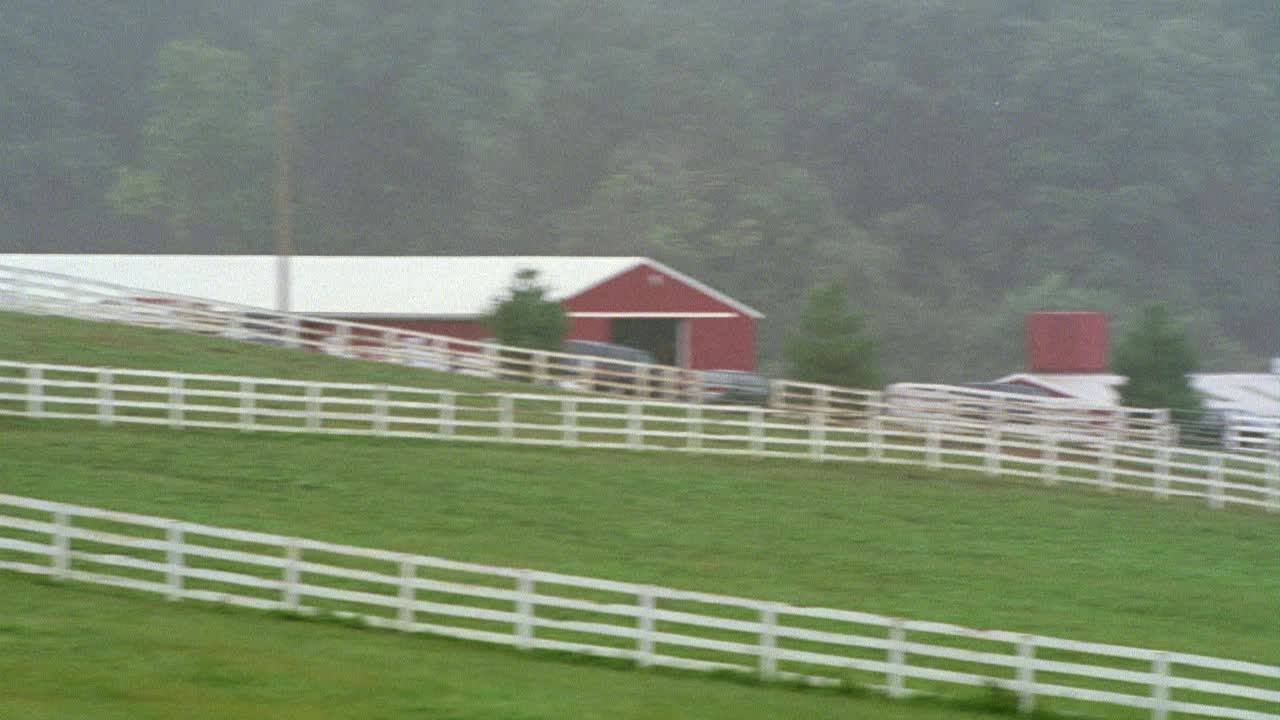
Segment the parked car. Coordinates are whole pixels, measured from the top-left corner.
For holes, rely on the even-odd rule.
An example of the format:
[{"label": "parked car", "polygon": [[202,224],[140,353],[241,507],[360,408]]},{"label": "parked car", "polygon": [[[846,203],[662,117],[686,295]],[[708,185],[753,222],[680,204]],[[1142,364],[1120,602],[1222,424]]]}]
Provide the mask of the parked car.
[{"label": "parked car", "polygon": [[591,360],[565,360],[560,365],[566,368],[566,375],[558,384],[569,389],[587,389],[599,391],[622,390],[626,391],[644,376],[645,370],[632,363],[651,365],[656,362],[652,354],[644,350],[600,341],[568,340],[562,344],[562,353],[587,357]]},{"label": "parked car", "polygon": [[704,384],[703,397],[706,402],[717,403],[767,405],[770,399],[771,387],[769,379],[756,373],[732,370],[707,370],[703,377]]}]

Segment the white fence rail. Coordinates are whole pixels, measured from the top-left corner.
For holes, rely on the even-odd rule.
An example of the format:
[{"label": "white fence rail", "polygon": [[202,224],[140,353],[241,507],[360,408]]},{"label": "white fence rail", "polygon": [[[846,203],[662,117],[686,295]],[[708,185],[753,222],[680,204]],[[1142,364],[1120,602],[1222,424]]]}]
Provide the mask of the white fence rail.
[{"label": "white fence rail", "polygon": [[757,673],[764,678],[826,683],[847,682],[882,688],[895,697],[915,692],[944,693],[949,686],[991,686],[1016,694],[1020,711],[1029,712],[1045,697],[1139,708],[1160,720],[1174,713],[1246,720],[1278,720],[1280,666],[896,618],[853,611],[809,607],[530,570],[498,567],[224,528],[0,494],[0,569],[155,593],[173,600],[191,599],[253,608],[354,617],[374,626],[533,649],[547,649],[630,660],[639,665]]},{"label": "white fence rail", "polygon": [[1146,445],[1103,432],[1099,437],[1066,433],[1061,436],[994,425],[975,435],[970,427],[943,420],[901,422],[883,414],[848,423],[823,413],[802,414],[756,407],[727,407],[615,398],[501,393],[475,394],[397,386],[338,383],[5,362],[0,362],[0,415],[36,418],[260,431],[344,434],[807,459],[814,461],[898,463],[1034,479],[1050,485],[1071,483],[1148,494],[1160,499],[1178,497],[1202,499],[1212,508],[1240,505],[1280,511],[1280,458]]},{"label": "white fence rail", "polygon": [[1280,417],[1268,417],[1226,413],[1223,431],[1223,445],[1226,449],[1236,452],[1268,453],[1274,456],[1278,454],[1280,447]]},{"label": "white fence rail", "polygon": [[[577,391],[622,394],[659,399],[701,402],[708,394],[703,371],[524,349],[364,323],[286,313],[128,287],[57,274],[0,266],[0,309],[156,327],[308,349],[339,356],[397,363],[476,376],[562,386]],[[1061,422],[1076,433],[1115,434],[1129,442],[1169,444],[1172,435],[1167,413],[1021,398],[977,390],[935,385],[902,385],[887,398],[882,392],[782,380],[773,380],[769,407],[802,412],[823,412],[839,423],[861,420],[888,412],[901,421],[948,421],[955,432],[984,435],[990,425],[1006,423],[1025,429],[1039,425],[1048,434],[1062,434]],[[1265,449],[1246,442],[1240,449]]]},{"label": "white fence rail", "polygon": [[1085,439],[1108,437],[1158,446],[1177,444],[1177,431],[1168,410],[1103,406],[1074,400],[1010,393],[962,386],[912,383],[896,383],[886,388],[883,401],[886,413],[900,421],[925,423],[938,418],[954,422],[963,422],[977,429],[995,425],[1027,433],[1053,433],[1061,437],[1074,436]]}]

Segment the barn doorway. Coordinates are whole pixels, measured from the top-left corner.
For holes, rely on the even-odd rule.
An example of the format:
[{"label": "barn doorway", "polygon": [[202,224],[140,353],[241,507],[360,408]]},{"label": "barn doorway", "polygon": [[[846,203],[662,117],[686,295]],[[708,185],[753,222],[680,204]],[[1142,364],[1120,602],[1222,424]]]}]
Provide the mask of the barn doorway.
[{"label": "barn doorway", "polygon": [[653,355],[657,363],[667,365],[681,365],[681,354],[680,342],[682,319],[627,318],[611,320],[611,342],[648,351]]}]

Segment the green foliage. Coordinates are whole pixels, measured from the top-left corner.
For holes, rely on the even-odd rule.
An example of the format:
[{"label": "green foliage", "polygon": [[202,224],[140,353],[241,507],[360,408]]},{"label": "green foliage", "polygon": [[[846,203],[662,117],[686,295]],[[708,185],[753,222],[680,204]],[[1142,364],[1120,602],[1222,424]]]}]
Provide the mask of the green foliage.
[{"label": "green foliage", "polygon": [[563,307],[557,302],[547,298],[547,289],[538,283],[537,270],[523,269],[517,271],[507,297],[498,304],[488,322],[490,328],[503,344],[532,349],[556,350],[560,348],[567,326],[567,317]]},{"label": "green foliage", "polygon": [[291,78],[299,252],[344,254],[614,254],[654,256],[762,310],[762,362],[776,365],[817,269],[857,290],[893,379],[989,379],[1021,364],[1019,304],[1051,276],[1067,279],[1064,303],[1092,297],[1110,313],[1160,294],[1188,313],[1196,349],[1207,368],[1256,368],[1280,346],[1280,220],[1273,181],[1280,172],[1276,76],[1280,29],[1262,0],[1202,3],[926,2],[922,0],[801,0],[782,6],[709,0],[371,3],[354,0],[231,0],[194,11],[181,3],[55,3],[15,0],[0,22],[0,166],[5,168],[0,246],[32,251],[264,249],[269,196],[266,87],[282,65]]},{"label": "green foliage", "polygon": [[156,218],[181,238],[199,232],[202,240],[212,243],[206,250],[245,249],[263,245],[266,222],[269,155],[261,93],[249,59],[244,53],[215,48],[202,41],[175,41],[158,50],[155,60],[155,80],[151,88],[153,112],[143,127],[142,162],[137,166],[118,169],[116,182],[107,193],[108,202],[122,215]]},{"label": "green foliage", "polygon": [[1197,361],[1186,331],[1171,315],[1168,307],[1162,304],[1151,304],[1142,308],[1133,326],[1116,344],[1112,365],[1116,372],[1128,377],[1128,381],[1120,388],[1121,401],[1124,406],[1147,408],[1165,408],[1176,411],[1192,411],[1200,408],[1200,400],[1190,384],[1189,374],[1197,370]]},{"label": "green foliage", "polygon": [[876,387],[881,383],[875,344],[866,334],[865,323],[861,316],[847,312],[847,290],[839,282],[816,287],[811,293],[797,330],[786,349],[786,353],[791,365],[791,377],[797,380],[855,387]]}]

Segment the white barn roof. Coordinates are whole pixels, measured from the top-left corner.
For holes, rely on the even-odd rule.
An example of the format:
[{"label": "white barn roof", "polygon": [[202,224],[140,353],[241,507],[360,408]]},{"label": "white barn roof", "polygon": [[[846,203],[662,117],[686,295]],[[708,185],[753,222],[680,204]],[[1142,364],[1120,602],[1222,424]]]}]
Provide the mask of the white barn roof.
[{"label": "white barn roof", "polygon": [[[539,282],[548,288],[551,299],[567,299],[641,264],[652,266],[753,317],[763,317],[759,312],[657,262],[643,257],[480,256],[472,257],[374,256],[293,256],[290,268],[290,310],[308,315],[478,317],[486,314],[508,289],[517,270],[529,268],[539,271]],[[74,276],[129,287],[265,308],[275,306],[276,256],[41,254],[0,254],[0,265]]]},{"label": "white barn roof", "polygon": [[[1280,416],[1280,375],[1265,373],[1194,373],[1189,376],[1192,387],[1202,395],[1206,409],[1235,411],[1262,416]],[[1001,378],[995,382],[1021,382],[1038,386],[1074,398],[1092,403],[1114,406],[1120,403],[1119,388],[1128,380],[1124,376],[1112,374],[1075,374],[1017,373]]]},{"label": "white barn roof", "polygon": [[1204,396],[1204,406],[1211,409],[1230,410],[1260,416],[1280,417],[1280,374],[1262,373],[1198,373],[1191,376],[1192,386]]}]

